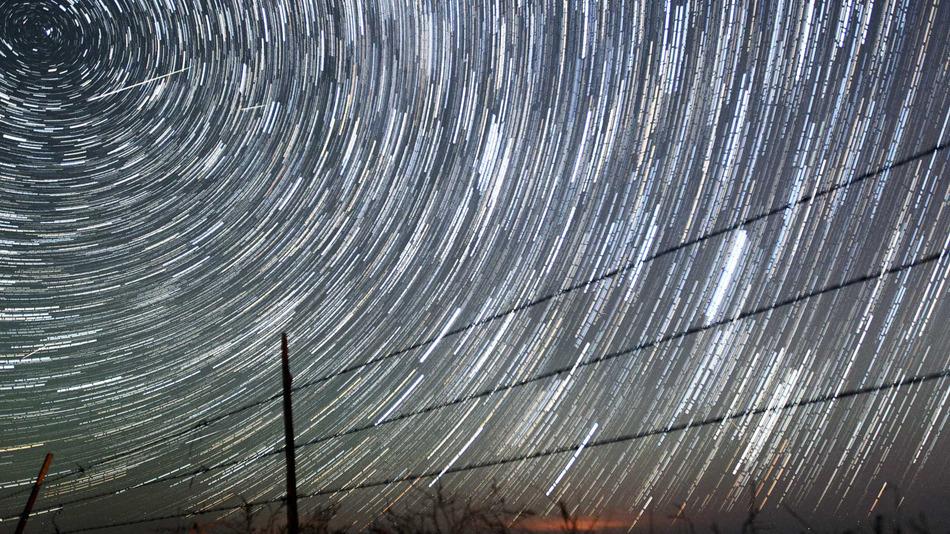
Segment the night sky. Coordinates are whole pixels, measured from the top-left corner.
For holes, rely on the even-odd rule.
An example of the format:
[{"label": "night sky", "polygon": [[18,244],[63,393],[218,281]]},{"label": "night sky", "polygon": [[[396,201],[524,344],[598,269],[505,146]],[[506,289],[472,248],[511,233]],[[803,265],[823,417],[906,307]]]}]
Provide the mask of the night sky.
[{"label": "night sky", "polygon": [[[950,4],[929,1],[636,2],[632,1],[70,0],[0,0],[0,512],[11,533],[45,453],[56,455],[30,525],[37,532],[86,528],[279,499],[284,487],[279,360],[281,331],[289,335],[303,512],[335,502],[344,520],[360,528],[393,502],[409,506],[433,482],[463,494],[482,495],[496,482],[511,501],[548,514],[558,499],[623,531],[645,532],[649,509],[662,527],[678,509],[704,530],[714,521],[738,530],[754,490],[762,521],[780,532],[801,529],[788,510],[825,529],[868,525],[875,513],[927,514],[931,524],[949,523],[950,405]],[[142,532],[168,521],[124,526],[101,532]]]}]

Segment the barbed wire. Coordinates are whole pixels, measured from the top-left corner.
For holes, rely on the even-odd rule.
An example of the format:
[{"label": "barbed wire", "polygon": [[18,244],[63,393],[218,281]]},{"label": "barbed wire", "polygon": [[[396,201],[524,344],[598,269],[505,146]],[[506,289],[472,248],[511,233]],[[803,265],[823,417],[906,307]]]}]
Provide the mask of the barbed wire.
[{"label": "barbed wire", "polygon": [[[836,394],[832,392],[776,406],[756,407],[733,413],[728,413],[700,420],[651,428],[640,432],[590,441],[584,444],[586,450],[704,427],[768,413],[792,410],[803,407],[837,401],[914,385],[950,377],[950,369],[927,374],[917,375],[899,380],[861,388],[846,390]],[[441,476],[526,461],[549,456],[577,451],[581,443],[572,444],[535,452],[530,454],[474,463],[451,468],[404,475],[388,479],[351,485],[299,495],[298,499],[307,499],[347,492]],[[228,505],[148,518],[62,531],[61,534],[68,534],[155,522],[237,510],[249,506],[260,506],[283,502],[287,499],[282,497],[268,500],[250,502],[239,505]]]},{"label": "barbed wire", "polygon": [[[860,183],[911,163],[936,154],[950,147],[950,142],[945,142],[860,175],[852,179],[810,194],[806,194],[795,201],[780,205],[753,216],[745,218],[727,226],[663,249],[640,260],[633,260],[624,265],[605,272],[584,282],[579,282],[521,304],[507,308],[488,317],[478,319],[440,335],[433,336],[360,364],[353,365],[293,387],[293,392],[313,387],[337,377],[354,372],[375,364],[429,345],[439,340],[456,335],[544,303],[616,276],[632,269],[642,263],[647,263],[724,234],[731,232]],[[86,472],[94,468],[138,453],[156,446],[166,445],[177,439],[249,410],[272,403],[281,398],[281,393],[268,397],[202,420],[182,430],[169,434],[127,450],[48,478],[46,483],[51,484]],[[0,497],[0,501],[29,492],[31,487],[27,486]],[[471,399],[466,398],[449,402],[447,406]],[[473,398],[487,395],[491,392],[483,392]],[[524,384],[517,384],[510,387],[517,387]]]},{"label": "barbed wire", "polygon": [[[803,292],[770,305],[762,306],[717,321],[696,326],[621,350],[596,357],[578,364],[576,368],[582,368],[625,356],[691,335],[710,330],[819,296],[864,283],[934,262],[949,254],[945,251],[931,254],[917,260],[877,271],[839,283],[829,285],[815,290]],[[435,405],[385,419],[375,424],[362,426],[307,441],[296,445],[295,450],[366,430],[372,430],[381,426],[439,410],[468,401],[488,396],[570,372],[575,366],[566,366],[517,382],[461,397]],[[248,463],[284,452],[284,447],[258,453],[246,458],[233,460],[210,466],[203,466],[191,471],[156,478],[135,485],[62,502],[43,510],[43,513],[161,483],[193,477],[209,472]],[[0,519],[0,522],[15,519],[16,515]]]}]

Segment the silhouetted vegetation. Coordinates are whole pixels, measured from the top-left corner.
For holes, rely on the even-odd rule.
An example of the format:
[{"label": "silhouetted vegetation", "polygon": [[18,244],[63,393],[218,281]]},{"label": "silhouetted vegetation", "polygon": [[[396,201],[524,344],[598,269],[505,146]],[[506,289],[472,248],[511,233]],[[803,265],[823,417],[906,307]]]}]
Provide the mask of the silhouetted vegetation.
[{"label": "silhouetted vegetation", "polygon": [[497,485],[493,485],[488,495],[482,498],[462,497],[455,493],[447,494],[439,484],[434,491],[422,490],[414,490],[421,495],[412,509],[392,504],[366,529],[373,534],[476,534],[480,533],[505,534],[524,532],[518,525],[521,521],[534,515],[532,511],[510,506],[502,496]]},{"label": "silhouetted vegetation", "polygon": [[[578,516],[563,500],[556,502],[556,515],[539,516],[534,510],[512,505],[506,501],[497,485],[493,485],[488,494],[480,497],[462,496],[438,486],[434,490],[411,488],[414,499],[407,499],[411,504],[402,504],[399,499],[392,503],[373,521],[358,528],[349,528],[340,524],[337,515],[338,509],[334,504],[322,507],[301,518],[301,534],[344,534],[350,532],[365,532],[371,534],[510,534],[547,533],[576,534],[602,532],[598,518]],[[782,506],[787,513],[787,522],[780,525],[763,521],[754,492],[750,490],[750,501],[740,534],[767,534],[773,532],[798,532],[802,534],[936,534],[950,530],[934,530],[923,514],[906,520],[898,511],[892,519],[879,514],[868,520],[868,525],[838,530],[816,528],[788,506]],[[282,505],[253,505],[244,500],[244,505],[235,517],[211,523],[194,521],[171,528],[153,529],[164,534],[286,534],[285,511]],[[686,505],[673,505],[673,512],[664,516],[668,521],[666,532],[725,534],[715,522],[706,529],[698,528],[686,512]],[[653,514],[650,510],[647,524],[640,525],[637,530],[654,534]]]},{"label": "silhouetted vegetation", "polygon": [[[244,503],[240,510],[239,517],[208,523],[196,521],[170,528],[153,529],[154,532],[166,534],[286,534],[287,528],[284,522],[284,505],[252,505],[247,501],[242,499]],[[337,508],[331,505],[317,509],[300,519],[300,534],[344,534],[349,531],[345,528],[331,527],[331,523],[337,512]]]}]

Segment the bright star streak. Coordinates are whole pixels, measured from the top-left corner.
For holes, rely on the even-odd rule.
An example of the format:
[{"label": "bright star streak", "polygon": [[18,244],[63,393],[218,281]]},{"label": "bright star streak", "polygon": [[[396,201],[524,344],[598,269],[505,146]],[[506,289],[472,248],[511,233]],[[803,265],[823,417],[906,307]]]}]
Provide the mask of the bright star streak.
[{"label": "bright star streak", "polygon": [[598,428],[598,424],[594,423],[590,430],[563,469],[545,493],[548,497],[575,462]]},{"label": "bright star streak", "polygon": [[89,98],[88,101],[93,101],[117,94],[145,85],[164,79],[168,78],[187,71],[191,69],[191,67],[186,67],[167,74],[136,83],[122,88],[95,96]]}]

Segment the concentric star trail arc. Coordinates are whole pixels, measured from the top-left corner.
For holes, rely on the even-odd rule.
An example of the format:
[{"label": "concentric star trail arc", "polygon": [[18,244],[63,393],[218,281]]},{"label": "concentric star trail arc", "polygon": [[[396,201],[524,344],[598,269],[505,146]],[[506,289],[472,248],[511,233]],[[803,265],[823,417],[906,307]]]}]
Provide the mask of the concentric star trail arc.
[{"label": "concentric star trail arc", "polygon": [[508,502],[547,514],[561,500],[579,515],[641,531],[643,515],[676,513],[700,524],[741,525],[754,487],[763,518],[781,524],[791,517],[833,530],[857,528],[901,493],[901,515],[950,522],[940,473],[950,468],[947,383],[950,258],[950,5],[935,1],[777,2],[513,2],[379,2],[288,0],[6,0],[0,8],[0,518],[16,517],[45,452],[56,453],[30,528],[127,532],[176,524],[185,509],[221,521],[247,501],[279,503],[283,492],[279,334],[290,340],[299,490],[305,512],[333,504],[343,524],[361,527],[398,502],[411,508],[429,482],[466,496],[501,491]]}]

